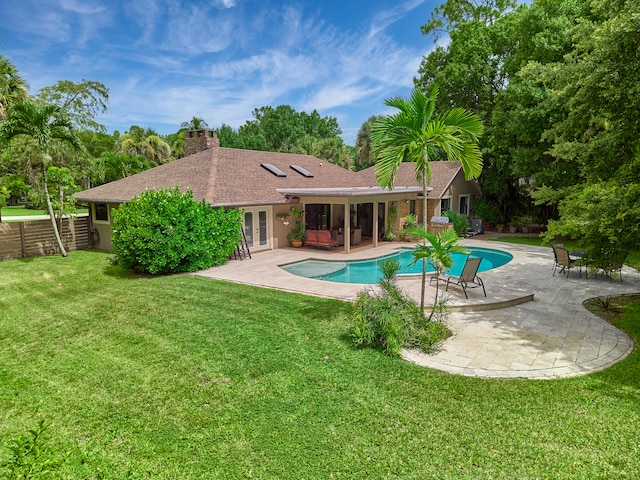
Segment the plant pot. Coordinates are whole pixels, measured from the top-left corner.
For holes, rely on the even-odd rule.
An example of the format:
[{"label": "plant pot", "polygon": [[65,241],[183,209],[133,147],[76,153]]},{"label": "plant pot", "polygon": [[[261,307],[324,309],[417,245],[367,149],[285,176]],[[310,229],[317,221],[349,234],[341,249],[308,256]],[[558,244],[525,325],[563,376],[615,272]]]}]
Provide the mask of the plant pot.
[{"label": "plant pot", "polygon": [[295,239],[290,241],[292,247],[297,248],[298,248],[302,247],[303,243],[303,241],[298,239]]},{"label": "plant pot", "polygon": [[517,231],[517,227],[513,226],[508,227],[509,229],[509,233],[516,233]]},{"label": "plant pot", "polygon": [[496,232],[499,233],[503,233],[503,227],[496,227]]}]

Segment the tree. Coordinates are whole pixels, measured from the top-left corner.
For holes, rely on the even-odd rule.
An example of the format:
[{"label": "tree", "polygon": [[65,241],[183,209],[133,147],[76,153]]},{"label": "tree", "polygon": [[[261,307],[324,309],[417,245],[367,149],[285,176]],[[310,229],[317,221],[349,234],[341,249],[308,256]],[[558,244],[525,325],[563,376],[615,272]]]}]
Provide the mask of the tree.
[{"label": "tree", "polygon": [[371,131],[374,123],[383,116],[380,115],[372,115],[363,123],[358,132],[355,143],[356,157],[356,161],[355,166],[356,170],[366,169],[374,164],[373,151],[373,141],[371,137]]},{"label": "tree", "polygon": [[[450,109],[434,116],[435,105],[438,91],[436,86],[428,97],[416,87],[408,99],[398,96],[385,100],[385,105],[397,108],[399,112],[391,116],[384,117],[375,122],[372,133],[377,159],[375,174],[378,183],[384,188],[393,189],[396,173],[401,163],[405,161],[413,162],[415,166],[416,176],[423,188],[423,220],[426,226],[427,214],[428,186],[431,179],[431,161],[443,158],[447,160],[460,162],[467,181],[478,177],[482,171],[482,156],[477,142],[483,133],[483,126],[478,116],[467,110],[459,108]],[[421,297],[421,308],[424,308],[426,269],[426,261],[423,262]]]},{"label": "tree", "polygon": [[425,260],[434,268],[436,281],[436,290],[435,297],[431,312],[428,318],[431,320],[438,307],[439,280],[441,275],[453,266],[452,253],[469,253],[463,246],[458,243],[460,240],[457,233],[454,229],[447,229],[436,235],[423,229],[418,227],[413,227],[409,233],[425,240],[422,245],[416,245],[413,255],[414,259],[410,265],[414,264],[420,260]]},{"label": "tree", "polygon": [[189,130],[199,130],[204,129],[210,127],[207,123],[203,118],[194,116],[190,121],[181,123],[181,128]]},{"label": "tree", "polygon": [[127,153],[119,153],[107,152],[95,160],[94,171],[93,184],[98,185],[121,179],[149,169],[156,166],[158,164],[139,155],[131,155]]},{"label": "tree", "polygon": [[109,96],[109,89],[101,82],[86,80],[77,83],[67,80],[58,81],[55,85],[42,88],[38,93],[37,97],[41,100],[46,103],[57,105],[67,112],[69,117],[76,129],[81,129],[85,128],[105,132],[105,127],[94,120],[97,115],[106,112]]},{"label": "tree", "polygon": [[28,100],[28,85],[20,76],[16,68],[4,55],[0,54],[0,121],[5,119],[7,110],[13,103],[23,102]]},{"label": "tree", "polygon": [[40,157],[42,177],[42,184],[48,211],[56,239],[63,257],[68,256],[61,239],[55,217],[47,184],[47,172],[52,160],[52,152],[59,142],[68,144],[77,149],[82,148],[70,120],[63,109],[58,106],[48,104],[42,105],[26,102],[13,104],[8,111],[8,119],[0,124],[0,136],[9,142],[17,137],[27,137],[34,142]]},{"label": "tree", "polygon": [[138,126],[132,126],[128,132],[124,133],[120,139],[120,153],[127,153],[131,155],[140,155],[153,162],[160,164],[167,162],[171,157],[171,149],[168,143],[152,129],[144,129]]},{"label": "tree", "polygon": [[341,132],[336,119],[332,117],[323,117],[315,110],[310,114],[303,112],[298,112],[288,105],[281,105],[275,108],[268,106],[254,109],[253,114],[256,120],[248,121],[235,132],[228,126],[223,124],[219,131],[220,145],[226,147],[277,152],[300,153],[307,153],[332,163],[345,166],[350,165],[351,159],[349,152],[340,136]]}]

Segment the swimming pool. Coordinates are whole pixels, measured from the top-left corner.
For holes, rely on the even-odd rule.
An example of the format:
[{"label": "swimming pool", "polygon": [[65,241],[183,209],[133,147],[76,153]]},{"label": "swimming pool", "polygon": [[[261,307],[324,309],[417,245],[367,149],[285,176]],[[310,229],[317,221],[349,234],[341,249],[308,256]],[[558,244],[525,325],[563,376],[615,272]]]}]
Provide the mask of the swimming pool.
[{"label": "swimming pool", "polygon": [[[394,253],[372,259],[347,261],[320,260],[312,259],[281,265],[280,267],[293,274],[309,278],[343,283],[376,284],[382,276],[379,266],[382,261],[391,258],[398,260],[400,264],[399,275],[413,275],[422,273],[422,261],[418,261],[414,266],[408,266],[413,260],[412,249],[403,248]],[[511,254],[500,250],[478,247],[464,247],[470,252],[470,256],[482,258],[479,269],[480,272],[499,267],[509,262],[513,258]],[[467,254],[453,253],[452,257],[454,264],[447,274],[457,276],[461,273]],[[432,272],[433,268],[427,263],[427,271]]]}]

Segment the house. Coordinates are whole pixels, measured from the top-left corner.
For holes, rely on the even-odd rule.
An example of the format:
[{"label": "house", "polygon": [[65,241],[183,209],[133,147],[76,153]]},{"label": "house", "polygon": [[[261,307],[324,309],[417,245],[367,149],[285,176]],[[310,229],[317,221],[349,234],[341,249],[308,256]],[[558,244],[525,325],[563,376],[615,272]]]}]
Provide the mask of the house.
[{"label": "house", "polygon": [[[244,210],[244,230],[248,245],[253,252],[288,246],[287,237],[290,227],[277,219],[278,215],[290,212],[292,207],[304,210],[307,229],[338,229],[343,233],[342,242],[346,253],[364,237],[370,237],[375,247],[388,219],[388,211],[394,209],[399,212],[416,211],[421,202],[422,189],[415,178],[411,165],[402,165],[393,190],[383,189],[377,185],[372,170],[353,172],[308,155],[221,148],[214,130],[200,130],[189,132],[185,141],[185,157],[123,179],[76,193],[73,198],[90,206],[92,226],[100,249],[111,250],[111,235],[112,211],[148,189],[172,188],[177,185],[183,191],[191,190],[195,199],[204,201],[214,207],[238,208]],[[466,209],[478,191],[475,182],[459,183],[460,166],[438,167],[434,166],[432,193],[441,201],[449,200],[449,206],[458,208],[462,197],[468,196]],[[391,230],[400,228],[400,219],[396,218]],[[433,205],[436,212],[443,205]]]}]

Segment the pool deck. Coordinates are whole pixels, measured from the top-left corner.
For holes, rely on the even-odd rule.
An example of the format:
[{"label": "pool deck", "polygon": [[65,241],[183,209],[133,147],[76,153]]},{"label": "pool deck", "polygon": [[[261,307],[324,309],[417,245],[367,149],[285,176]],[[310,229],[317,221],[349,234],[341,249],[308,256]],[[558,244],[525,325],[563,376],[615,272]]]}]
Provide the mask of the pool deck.
[{"label": "pool deck", "polygon": [[[628,356],[634,350],[634,343],[628,335],[586,310],[581,304],[591,297],[640,293],[640,275],[625,266],[621,279],[611,281],[603,276],[585,278],[572,270],[567,278],[563,273],[552,276],[553,256],[551,248],[525,246],[484,240],[479,236],[463,240],[464,245],[499,249],[511,253],[514,259],[506,265],[480,274],[486,286],[487,298],[479,288],[467,289],[469,300],[465,299],[461,287],[449,287],[449,304],[451,311],[447,324],[455,334],[443,343],[441,351],[433,356],[410,350],[403,351],[403,358],[419,365],[461,375],[491,378],[515,378],[548,379],[578,376],[605,369]],[[329,282],[305,278],[287,272],[278,266],[305,259],[356,260],[381,256],[412,244],[399,242],[384,242],[376,248],[361,248],[348,255],[341,252],[307,248],[300,249],[286,248],[253,254],[251,259],[237,260],[196,273],[202,276],[239,283],[349,301],[353,301],[366,285]],[[419,302],[420,293],[420,275],[398,279],[399,286]],[[436,289],[428,286],[425,301],[429,306]]]}]

